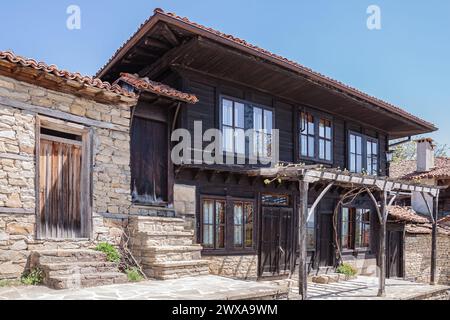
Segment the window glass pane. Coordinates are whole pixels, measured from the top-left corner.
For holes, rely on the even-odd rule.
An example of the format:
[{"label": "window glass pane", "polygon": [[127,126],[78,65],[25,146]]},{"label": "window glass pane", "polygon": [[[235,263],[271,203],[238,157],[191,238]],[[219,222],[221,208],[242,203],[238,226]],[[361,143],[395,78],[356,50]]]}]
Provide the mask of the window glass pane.
[{"label": "window glass pane", "polygon": [[235,203],[234,206],[234,245],[237,246],[242,246],[242,234],[243,228],[242,230],[243,220],[243,207],[242,203]]},{"label": "window glass pane", "polygon": [[342,214],[341,233],[341,244],[342,248],[347,248],[349,247],[349,243],[348,238],[349,240],[349,228],[348,230],[349,222],[349,212],[348,208],[342,208]]},{"label": "window glass pane", "polygon": [[377,155],[378,153],[378,144],[376,142],[372,142],[372,154]]},{"label": "window glass pane", "polygon": [[264,156],[269,157],[271,156],[272,146],[272,135],[270,134],[264,134],[264,147],[263,145],[264,152]]},{"label": "window glass pane", "polygon": [[313,116],[309,115],[308,120],[308,125],[307,123],[308,129],[308,134],[313,135],[314,135],[314,120]]},{"label": "window glass pane", "polygon": [[358,154],[362,154],[362,138],[360,136],[356,136],[356,153]]},{"label": "window glass pane", "polygon": [[245,247],[252,247],[253,245],[253,204],[251,203],[246,203],[244,207],[245,209]]},{"label": "window glass pane", "polygon": [[272,206],[272,205],[279,206],[288,206],[289,204],[289,196],[287,195],[278,195],[264,194],[260,197],[262,197],[262,201],[263,205],[267,205]]},{"label": "window glass pane", "polygon": [[223,106],[222,111],[223,109],[223,116],[222,114],[223,119],[222,120],[223,124],[231,126],[233,125],[233,102],[229,100],[225,99],[223,99]]},{"label": "window glass pane", "polygon": [[[310,217],[307,222],[307,230],[306,236],[307,246],[307,250],[315,250],[315,211]],[[308,207],[308,212],[310,209],[310,207]]]},{"label": "window glass pane", "polygon": [[233,128],[224,126],[223,129],[223,150],[229,152],[234,152],[233,147],[233,140],[234,132]]},{"label": "window glass pane", "polygon": [[350,154],[350,170],[351,172],[355,172],[356,170],[356,159],[355,154],[351,153],[353,154]]},{"label": "window glass pane", "polygon": [[308,156],[310,157],[314,157],[315,153],[314,142],[314,137],[309,136],[308,139]]},{"label": "window glass pane", "polygon": [[356,155],[356,171],[357,173],[361,173],[362,171],[362,156],[360,155]]},{"label": "window glass pane", "polygon": [[320,120],[319,127],[319,136],[321,137],[325,137],[325,125],[324,120]]},{"label": "window glass pane", "polygon": [[235,152],[241,154],[245,154],[245,133],[244,129],[235,129]]},{"label": "window glass pane", "polygon": [[213,201],[207,200],[206,199],[203,203],[203,223],[206,224],[212,224],[213,222],[213,205],[214,205]]},{"label": "window glass pane", "polygon": [[272,132],[272,120],[273,122],[272,116],[272,112],[267,110],[264,110],[264,129],[267,131],[265,132],[271,134]]},{"label": "window glass pane", "polygon": [[303,156],[307,156],[307,137],[306,135],[302,135],[301,138],[301,155]]},{"label": "window glass pane", "polygon": [[225,246],[225,202],[223,201],[217,201],[216,204],[216,248],[224,248]]},{"label": "window glass pane", "polygon": [[325,159],[325,140],[321,139],[319,141],[319,158],[321,159]]},{"label": "window glass pane", "polygon": [[330,141],[326,141],[325,145],[326,160],[331,161],[331,143]]},{"label": "window glass pane", "polygon": [[374,160],[373,158],[372,165],[372,171],[374,175],[378,174],[378,162],[376,158]]},{"label": "window glass pane", "polygon": [[354,153],[356,152],[355,143],[356,137],[354,135],[350,135],[350,152]]},{"label": "window glass pane", "polygon": [[367,156],[370,157],[372,153],[372,143],[369,141],[367,141]]},{"label": "window glass pane", "polygon": [[331,129],[331,122],[329,122],[325,129],[326,133],[326,135],[325,135],[327,139],[331,139],[331,134],[332,136]]},{"label": "window glass pane", "polygon": [[235,103],[235,127],[244,128],[244,104],[236,102]]},{"label": "window glass pane", "polygon": [[262,111],[262,110],[263,109],[254,107],[253,110],[254,119],[253,120],[253,128],[256,130],[262,130],[262,123],[263,121],[262,116],[263,118]]},{"label": "window glass pane", "polygon": [[213,247],[213,225],[204,225],[203,228],[203,246],[206,247]]}]

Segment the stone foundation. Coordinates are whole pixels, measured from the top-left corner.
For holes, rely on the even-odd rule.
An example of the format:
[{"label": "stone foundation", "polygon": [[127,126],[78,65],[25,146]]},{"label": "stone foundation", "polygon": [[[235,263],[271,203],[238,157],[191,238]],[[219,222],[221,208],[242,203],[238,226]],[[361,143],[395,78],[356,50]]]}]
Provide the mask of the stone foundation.
[{"label": "stone foundation", "polygon": [[377,264],[376,257],[375,257],[371,255],[367,256],[359,255],[357,257],[353,256],[349,255],[351,256],[343,256],[343,262],[348,264],[355,268],[357,270],[357,274],[359,275],[372,276],[376,276],[377,272]]},{"label": "stone foundation", "polygon": [[258,259],[257,255],[239,255],[237,256],[202,256],[202,259],[209,260],[209,269],[211,274],[231,277],[241,279],[257,279],[257,263]]},{"label": "stone foundation", "polygon": [[[430,283],[431,257],[431,234],[412,234],[406,233],[405,240],[405,279],[425,283]],[[437,268],[436,266],[437,282],[440,284],[450,284],[450,235],[439,234],[437,241]]]}]

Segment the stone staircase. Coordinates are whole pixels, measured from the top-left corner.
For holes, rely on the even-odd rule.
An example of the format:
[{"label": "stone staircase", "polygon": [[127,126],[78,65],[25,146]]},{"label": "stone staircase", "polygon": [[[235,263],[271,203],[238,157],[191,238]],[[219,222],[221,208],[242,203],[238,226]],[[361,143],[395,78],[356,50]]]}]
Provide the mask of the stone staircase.
[{"label": "stone staircase", "polygon": [[194,231],[185,229],[185,220],[178,218],[157,217],[149,216],[136,216],[129,219],[130,245],[131,250],[134,256],[142,266],[145,273],[148,277],[164,280],[169,279],[174,279],[187,276],[205,275],[209,274],[209,261],[201,259],[201,246],[193,243]]},{"label": "stone staircase", "polygon": [[54,289],[64,289],[89,287],[114,284],[127,282],[127,276],[123,273],[119,272],[117,263],[108,262],[104,253],[88,249],[60,250],[50,250],[32,251],[30,258],[30,269],[37,268],[42,270],[44,275],[43,284]]}]

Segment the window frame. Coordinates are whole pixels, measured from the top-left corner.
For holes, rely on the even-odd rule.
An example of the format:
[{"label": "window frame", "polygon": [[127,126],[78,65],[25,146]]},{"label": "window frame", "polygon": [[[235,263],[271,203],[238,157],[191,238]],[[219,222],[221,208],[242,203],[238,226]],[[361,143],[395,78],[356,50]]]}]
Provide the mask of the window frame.
[{"label": "window frame", "polygon": [[[347,136],[347,166],[349,171],[353,173],[361,173],[365,172],[370,175],[379,176],[381,171],[380,164],[380,143],[379,139],[374,137],[370,136],[354,131],[349,130]],[[353,171],[351,169],[351,135],[355,136],[360,137],[362,145],[361,154],[362,158],[361,163],[361,172]],[[377,144],[377,152],[376,156],[377,166],[377,170],[376,174],[373,174],[373,170],[371,173],[367,172],[368,161],[367,144],[369,141]],[[373,156],[370,158],[373,160]]]},{"label": "window frame", "polygon": [[[372,210],[370,209],[359,207],[360,208],[352,207],[342,207],[340,211],[339,241],[342,253],[370,253],[372,245],[371,240],[372,227],[372,223],[371,218]],[[362,237],[364,233],[360,227],[364,224],[368,225],[368,242],[367,246],[357,246],[357,231],[356,233],[358,223],[360,224],[359,229],[359,237]],[[344,247],[342,240],[344,236],[343,232],[344,216],[344,208],[348,213],[348,219],[346,220],[347,226],[347,238],[348,246]],[[363,216],[368,213],[368,217],[367,221],[363,220],[358,221],[357,217],[358,215],[358,211],[361,211],[361,217],[365,217]]]},{"label": "window frame", "polygon": [[[331,115],[318,111],[307,108],[299,108],[297,115],[297,141],[297,146],[298,150],[297,155],[297,159],[300,160],[312,161],[327,164],[334,164],[334,134],[335,132],[334,119]],[[310,114],[314,120],[314,157],[302,155],[302,145],[301,138],[302,134],[301,130],[302,126],[302,119],[301,117],[302,113]],[[330,147],[331,147],[330,154],[330,160],[320,158],[320,152],[319,150],[321,137],[320,136],[319,127],[321,120],[329,121],[331,124],[331,138],[326,140],[331,142]]]},{"label": "window frame", "polygon": [[[252,128],[246,128],[245,117],[245,107],[249,106],[253,108],[258,108],[262,110],[262,129],[260,130],[265,130],[264,121],[264,112],[266,111],[271,112],[272,116],[272,126],[271,130],[275,129],[276,117],[275,108],[262,104],[224,94],[220,94],[218,99],[219,129],[223,135],[223,126],[230,127],[233,129],[243,129],[235,126],[235,110],[234,105],[236,102],[244,105],[244,134],[247,129],[252,129],[256,131],[254,124],[254,112],[252,115]],[[235,152],[235,135],[233,135],[233,152],[225,150],[223,145],[221,151],[224,156],[232,155],[239,158],[243,158],[247,160],[255,156],[251,151],[248,139],[245,136],[245,141],[244,145],[245,149],[244,154]],[[233,102],[233,125],[231,126],[223,123],[223,100],[229,100]],[[259,156],[260,159],[265,159],[270,158],[270,156],[260,155]],[[273,136],[272,130],[269,136]]]},{"label": "window frame", "polygon": [[[257,246],[256,242],[257,226],[257,208],[255,198],[244,198],[225,196],[205,195],[201,195],[199,203],[200,209],[200,215],[197,226],[198,237],[197,238],[200,245],[203,246],[202,253],[206,255],[226,255],[230,254],[235,255],[255,254]],[[203,226],[204,202],[209,200],[214,201],[214,202],[221,201],[225,202],[225,227],[224,234],[225,239],[223,248],[216,248],[216,210],[214,204],[214,228],[213,234],[214,236],[214,243],[213,247],[204,247],[203,244]],[[245,236],[246,232],[245,219],[245,212],[243,209],[242,225],[242,246],[238,247],[234,245],[234,203],[250,203],[253,207],[252,236],[252,247],[245,247]]]}]

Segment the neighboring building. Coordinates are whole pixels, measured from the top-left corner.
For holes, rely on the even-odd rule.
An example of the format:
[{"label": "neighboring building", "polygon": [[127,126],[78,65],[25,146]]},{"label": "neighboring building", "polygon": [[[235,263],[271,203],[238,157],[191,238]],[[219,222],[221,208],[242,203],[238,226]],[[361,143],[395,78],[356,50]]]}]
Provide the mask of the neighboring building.
[{"label": "neighboring building", "polygon": [[[416,141],[417,145],[417,151],[416,160],[404,160],[396,162],[392,162],[389,169],[390,177],[397,179],[407,180],[411,181],[435,186],[444,187],[440,192],[439,199],[439,215],[442,217],[450,214],[450,188],[445,188],[450,186],[450,158],[446,157],[436,157],[435,159],[433,140],[428,138],[424,138]],[[428,209],[421,195],[414,192],[411,198],[407,197],[405,204],[411,206],[417,212],[423,214],[428,215]],[[432,209],[432,203],[427,196],[428,204]]]},{"label": "neighboring building", "polygon": [[[380,223],[372,200],[366,193],[336,211],[335,207],[348,187],[355,183],[365,187],[363,179],[371,179],[374,187],[394,183],[386,179],[388,165],[386,156],[390,140],[435,131],[435,126],[401,109],[244,41],[159,10],[154,13],[96,75],[116,85],[62,71],[5,53],[0,53],[0,110],[2,121],[0,131],[1,184],[0,198],[0,277],[17,276],[24,268],[30,251],[52,248],[70,249],[81,245],[89,247],[102,239],[117,243],[124,226],[128,226],[132,251],[149,276],[165,279],[208,272],[240,278],[256,278],[285,275],[292,271],[297,251],[300,204],[312,206],[323,187],[323,181],[312,182],[303,189],[294,181],[283,181],[267,184],[264,177],[253,172],[264,164],[249,164],[251,151],[247,140],[240,140],[235,133],[252,128],[255,132],[257,152],[267,157],[272,153],[271,142],[273,129],[279,129],[279,158],[282,163],[319,165],[347,176],[350,182],[332,186],[306,224],[307,244],[310,270],[336,265],[340,259],[354,263],[361,272],[374,274],[378,254]],[[220,129],[224,135],[223,154],[246,160],[240,165],[173,164],[169,154],[174,144],[170,138],[174,129],[183,128],[197,134],[194,121],[202,121],[201,135],[209,128]],[[396,188],[404,191],[406,184],[396,183]]]}]

